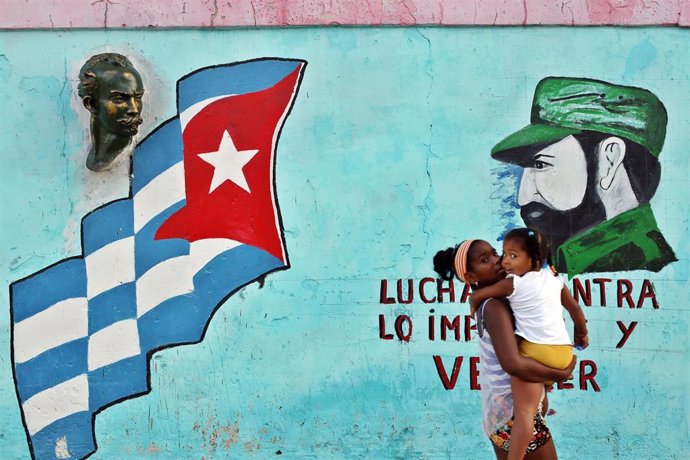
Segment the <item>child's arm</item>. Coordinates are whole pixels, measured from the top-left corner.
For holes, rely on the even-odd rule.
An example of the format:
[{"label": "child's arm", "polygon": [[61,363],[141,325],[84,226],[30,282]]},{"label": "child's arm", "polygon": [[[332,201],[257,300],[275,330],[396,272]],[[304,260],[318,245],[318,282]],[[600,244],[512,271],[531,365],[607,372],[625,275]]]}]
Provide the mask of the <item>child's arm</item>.
[{"label": "child's arm", "polygon": [[574,298],[568,289],[564,286],[561,292],[561,303],[568,312],[575,326],[574,341],[574,345],[582,349],[586,348],[589,343],[588,333],[585,316],[577,301]]},{"label": "child's arm", "polygon": [[476,311],[482,302],[490,298],[494,298],[507,297],[513,293],[513,280],[510,278],[506,278],[490,286],[484,287],[473,291],[469,298],[470,304],[470,314],[474,317]]}]

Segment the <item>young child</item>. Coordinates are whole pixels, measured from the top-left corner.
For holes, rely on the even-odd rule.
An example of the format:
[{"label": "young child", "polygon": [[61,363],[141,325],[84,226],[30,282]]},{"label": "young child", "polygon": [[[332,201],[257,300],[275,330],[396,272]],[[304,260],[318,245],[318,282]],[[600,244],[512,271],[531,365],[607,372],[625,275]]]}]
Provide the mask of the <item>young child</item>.
[{"label": "young child", "polygon": [[[565,369],[573,358],[572,346],[562,315],[561,304],[569,313],[575,326],[575,346],[582,350],[588,346],[586,322],[583,312],[563,282],[551,268],[551,257],[547,242],[538,231],[526,227],[509,231],[504,237],[502,265],[508,277],[493,285],[474,291],[470,298],[472,314],[484,300],[494,297],[506,297],[509,301],[515,317],[515,333],[518,337],[520,353],[552,368]],[[534,415],[543,396],[544,384],[527,382],[512,376],[511,381],[514,405],[514,416],[508,460],[519,460],[523,458],[533,434]]]}]

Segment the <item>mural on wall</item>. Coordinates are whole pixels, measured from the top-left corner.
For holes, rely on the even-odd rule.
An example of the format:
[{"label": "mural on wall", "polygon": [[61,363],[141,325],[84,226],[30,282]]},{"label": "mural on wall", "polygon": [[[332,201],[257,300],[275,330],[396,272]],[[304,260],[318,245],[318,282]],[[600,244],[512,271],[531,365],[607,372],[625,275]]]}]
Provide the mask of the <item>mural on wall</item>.
[{"label": "mural on wall", "polygon": [[[289,268],[274,182],[274,158],[281,129],[295,101],[306,61],[268,58],[200,69],[177,81],[178,115],[161,124],[135,148],[132,161],[133,175],[128,198],[111,202],[91,212],[82,221],[82,256],[65,259],[10,285],[13,371],[26,436],[33,458],[85,458],[97,449],[94,431],[95,415],[111,405],[150,392],[150,358],[155,352],[176,345],[201,342],[211,317],[222,303],[238,289],[274,271]],[[118,70],[112,80],[132,82],[135,89],[126,96],[138,100],[142,93],[141,78],[127,79]],[[136,132],[137,123],[130,112],[123,129]],[[101,164],[97,147],[89,162],[101,165],[112,160],[111,155]],[[101,120],[97,124],[120,123],[120,116]],[[85,96],[84,105],[96,108],[93,96]]]},{"label": "mural on wall", "polygon": [[[0,31],[0,86],[10,112],[2,118],[3,249],[5,292],[2,344],[7,353],[0,369],[0,458],[79,458],[138,459],[299,458],[457,458],[479,460],[495,456],[482,428],[479,339],[468,303],[471,286],[438,279],[431,265],[435,252],[470,237],[493,241],[508,228],[524,226],[516,199],[524,165],[493,159],[490,150],[502,139],[528,125],[535,87],[545,76],[582,76],[652,91],[668,113],[663,146],[646,155],[660,162],[659,184],[652,198],[619,214],[650,205],[659,228],[678,261],[653,270],[595,272],[585,268],[565,282],[586,312],[591,345],[579,355],[573,378],[550,393],[550,427],[560,458],[682,458],[688,438],[683,356],[687,356],[690,186],[687,149],[690,53],[680,53],[689,31],[670,28],[581,28],[321,27],[38,31]],[[259,204],[235,200],[259,198],[258,178],[249,173],[265,151],[237,130],[212,130],[198,142],[190,138],[206,109],[189,119],[194,103],[228,93],[252,96],[281,84],[302,62],[251,60],[263,56],[297,56],[309,62],[280,136],[271,195],[279,201],[282,220]],[[90,56],[113,51],[126,55],[140,73],[145,90],[136,140],[105,171],[93,172],[84,165],[89,149],[89,113],[77,93],[79,70]],[[543,180],[556,160],[571,161],[569,173],[539,184],[568,185],[572,201],[585,199],[584,181],[598,181],[577,149],[567,158],[543,157],[532,178]],[[271,224],[275,231],[263,238],[235,227],[246,218],[253,226]],[[217,93],[202,75],[235,68]],[[638,142],[633,131],[596,133],[625,141],[627,157]],[[594,136],[592,128],[574,134],[567,129],[548,146]],[[634,182],[623,160],[610,184],[599,179],[597,186],[614,189],[623,171]],[[200,268],[228,239],[247,243],[223,253]],[[277,129],[253,123],[252,135],[271,138]],[[234,149],[245,165],[215,161]],[[199,68],[197,86],[177,81]],[[578,235],[617,219],[605,215]],[[243,282],[249,282],[216,310],[219,301]],[[661,119],[658,111],[647,109],[646,123]],[[252,97],[254,110],[265,112],[267,106]],[[563,203],[540,187],[548,203]]]},{"label": "mural on wall", "polygon": [[79,72],[78,94],[82,99],[84,107],[91,113],[90,126],[91,144],[86,163],[87,167],[93,171],[100,171],[109,167],[119,154],[128,147],[142,122],[141,113],[144,88],[140,74],[125,56],[115,53],[102,53],[89,58]]},{"label": "mural on wall", "polygon": [[592,79],[549,77],[538,82],[533,99],[530,125],[506,137],[491,150],[493,158],[522,167],[522,174],[517,193],[517,204],[525,224],[540,230],[549,238],[557,268],[572,277],[581,273],[621,271],[643,269],[657,272],[677,258],[659,229],[649,203],[659,184],[660,174],[659,156],[665,140],[667,115],[664,105],[653,93],[645,89],[618,85]]}]

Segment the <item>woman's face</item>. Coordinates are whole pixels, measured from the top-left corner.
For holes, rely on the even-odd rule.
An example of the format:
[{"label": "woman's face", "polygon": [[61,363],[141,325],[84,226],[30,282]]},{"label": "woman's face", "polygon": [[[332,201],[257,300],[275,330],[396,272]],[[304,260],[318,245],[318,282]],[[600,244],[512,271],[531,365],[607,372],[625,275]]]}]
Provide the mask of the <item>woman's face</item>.
[{"label": "woman's face", "polygon": [[469,271],[467,277],[472,284],[487,285],[491,285],[504,278],[507,275],[501,265],[501,259],[494,248],[488,242],[480,240],[473,244],[468,255],[468,259]]}]

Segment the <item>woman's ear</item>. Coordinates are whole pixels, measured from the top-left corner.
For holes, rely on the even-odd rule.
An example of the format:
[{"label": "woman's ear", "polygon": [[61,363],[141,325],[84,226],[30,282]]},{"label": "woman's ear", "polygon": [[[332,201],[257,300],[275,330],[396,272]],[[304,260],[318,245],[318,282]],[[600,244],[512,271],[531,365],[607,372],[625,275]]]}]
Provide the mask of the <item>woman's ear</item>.
[{"label": "woman's ear", "polygon": [[478,281],[477,277],[471,272],[467,272],[465,276],[466,280],[466,282],[470,284],[471,285],[476,285]]}]

